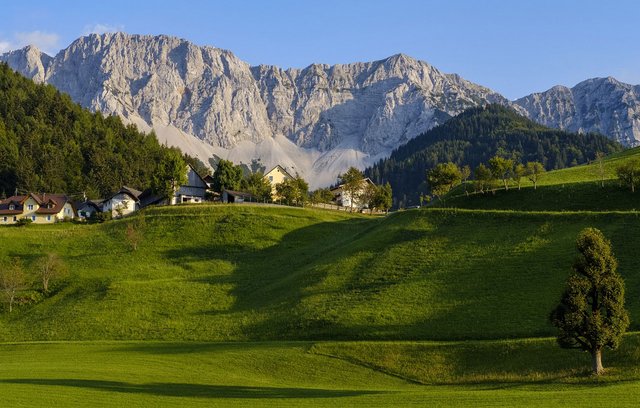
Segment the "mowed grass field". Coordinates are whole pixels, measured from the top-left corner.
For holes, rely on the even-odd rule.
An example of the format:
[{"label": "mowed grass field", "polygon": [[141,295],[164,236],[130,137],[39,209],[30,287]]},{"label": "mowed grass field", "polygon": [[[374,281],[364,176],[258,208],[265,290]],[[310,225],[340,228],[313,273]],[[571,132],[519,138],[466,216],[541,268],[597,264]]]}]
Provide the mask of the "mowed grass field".
[{"label": "mowed grass field", "polygon": [[121,406],[136,407],[217,407],[221,406],[326,407],[345,406],[354,407],[424,406],[583,407],[587,406],[636,407],[640,392],[638,378],[638,335],[630,335],[620,351],[604,355],[607,361],[617,363],[617,368],[602,380],[596,380],[584,374],[584,367],[577,353],[558,349],[551,339],[448,343],[400,342],[347,343],[333,342],[198,343],[141,342],[38,343],[0,344],[0,390],[3,406],[22,407],[44,406],[49,407]]},{"label": "mowed grass field", "polygon": [[[635,317],[640,315],[640,267],[636,254],[640,231],[640,219],[636,212],[529,212],[482,210],[422,209],[375,217],[317,210],[273,207],[206,205],[151,209],[131,218],[98,225],[65,225],[0,228],[0,258],[3,265],[18,256],[30,274],[37,270],[39,257],[48,252],[58,253],[71,272],[50,297],[0,314],[0,389],[3,405],[16,406],[419,406],[633,406],[640,394],[640,335],[628,334],[620,350],[603,355],[608,374],[599,381],[588,376],[589,355],[556,347],[547,315],[558,300],[575,254],[575,236],[586,226],[600,227],[611,240],[625,281],[633,331],[640,329]],[[143,238],[134,252],[124,236],[128,223],[138,224]]]}]

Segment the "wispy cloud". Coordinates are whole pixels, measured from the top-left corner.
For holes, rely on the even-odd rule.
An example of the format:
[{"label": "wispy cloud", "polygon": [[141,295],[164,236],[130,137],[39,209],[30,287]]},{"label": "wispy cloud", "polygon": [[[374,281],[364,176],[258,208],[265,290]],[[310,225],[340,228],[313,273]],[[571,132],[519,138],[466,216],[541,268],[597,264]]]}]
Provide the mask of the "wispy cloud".
[{"label": "wispy cloud", "polygon": [[100,34],[118,32],[124,31],[124,25],[115,25],[98,23],[91,25],[86,25],[83,31],[83,35],[96,34]]},{"label": "wispy cloud", "polygon": [[33,45],[45,52],[52,55],[56,53],[60,48],[59,42],[61,37],[56,33],[52,33],[35,30],[37,31],[25,32],[20,32],[14,33],[12,39],[0,39],[0,52],[4,52],[20,48],[29,45]]},{"label": "wispy cloud", "polygon": [[11,43],[7,41],[0,40],[0,53],[3,53],[8,51],[11,50]]}]

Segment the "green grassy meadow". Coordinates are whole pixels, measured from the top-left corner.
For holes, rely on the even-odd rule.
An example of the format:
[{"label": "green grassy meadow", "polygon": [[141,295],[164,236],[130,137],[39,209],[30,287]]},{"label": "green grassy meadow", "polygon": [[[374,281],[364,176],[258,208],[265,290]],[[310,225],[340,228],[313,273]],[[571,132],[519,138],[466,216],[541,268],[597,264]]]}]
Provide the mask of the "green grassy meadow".
[{"label": "green grassy meadow", "polygon": [[[631,366],[638,363],[636,348],[621,349],[612,359],[624,365],[625,374],[617,373],[601,381],[583,374],[576,353],[560,350],[548,339],[499,342],[430,343],[412,342],[375,343],[297,342],[230,343],[111,342],[20,343],[0,345],[0,388],[3,405],[16,407],[53,406],[67,407],[98,406],[162,407],[166,406],[203,407],[231,406],[318,407],[343,406],[368,407],[407,406],[501,406],[508,407],[531,406],[636,406],[640,393],[637,370]],[[410,366],[423,365],[417,372],[406,367],[407,361]],[[638,346],[637,334],[628,343]],[[415,377],[430,382],[424,386]],[[489,369],[484,365],[494,361]]]},{"label": "green grassy meadow", "polygon": [[[615,406],[635,405],[640,391],[640,335],[628,334],[620,350],[603,354],[607,375],[597,380],[588,375],[589,355],[557,348],[547,316],[559,298],[575,254],[574,241],[583,227],[597,226],[611,239],[625,282],[633,332],[640,330],[640,275],[636,253],[640,223],[638,212],[573,212],[430,209],[403,211],[382,217],[318,210],[280,207],[205,205],[149,209],[131,218],[95,225],[65,224],[0,228],[0,265],[18,256],[31,274],[37,269],[39,256],[54,250],[70,269],[67,279],[56,284],[50,297],[0,313],[0,394],[10,406],[85,406],[178,406],[479,406],[583,406],[594,403]],[[134,252],[124,236],[128,223],[138,224],[143,238]]]},{"label": "green grassy meadow", "polygon": [[[454,189],[444,201],[436,204],[438,206],[474,209],[498,209],[524,211],[640,211],[640,193],[631,193],[629,187],[620,183],[616,177],[615,168],[630,160],[640,158],[640,148],[633,148],[605,157],[602,163],[602,172],[598,162],[547,172],[540,179],[537,189],[533,189],[533,184],[525,178],[522,179],[520,191],[513,183],[507,192],[501,188],[494,193],[478,194],[464,194],[464,185]],[[472,191],[473,187],[468,185],[467,190]]]},{"label": "green grassy meadow", "polygon": [[52,227],[4,228],[0,231],[5,257],[23,257],[27,268],[36,270],[38,254],[46,252],[52,242],[71,270],[70,278],[52,296],[38,303],[21,306],[13,313],[3,313],[0,322],[0,340],[7,341],[118,340],[211,341],[316,340],[446,340],[515,338],[554,335],[546,317],[557,301],[575,255],[574,242],[579,230],[588,226],[600,227],[613,243],[627,287],[628,307],[633,315],[640,315],[640,262],[636,256],[640,219],[636,213],[529,213],[502,211],[430,210],[407,211],[380,218],[314,210],[257,207],[208,206],[155,209],[145,213],[144,239],[137,251],[131,251],[123,235],[128,219],[94,226],[58,225]]}]

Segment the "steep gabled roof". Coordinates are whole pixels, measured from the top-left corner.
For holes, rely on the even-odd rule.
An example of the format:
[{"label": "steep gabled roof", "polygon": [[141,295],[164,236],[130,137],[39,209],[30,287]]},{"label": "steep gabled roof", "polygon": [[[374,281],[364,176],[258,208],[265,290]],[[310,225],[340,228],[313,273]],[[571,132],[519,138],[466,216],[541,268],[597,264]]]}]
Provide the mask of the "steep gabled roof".
[{"label": "steep gabled roof", "polygon": [[[39,199],[39,203],[40,207],[36,212],[38,214],[58,214],[63,208],[66,203],[71,201],[69,199],[66,195],[56,194],[44,194],[40,196],[37,196],[33,193],[34,199]],[[75,212],[75,206],[74,209]]]},{"label": "steep gabled roof", "polygon": [[[371,179],[367,177],[362,180],[362,182],[371,185],[375,185],[375,184]],[[335,187],[330,190],[332,192],[338,192],[338,190],[341,190],[344,185],[344,183]]]},{"label": "steep gabled roof", "polygon": [[280,165],[279,164],[274,167],[268,172],[263,176],[267,177],[270,174],[277,169],[280,169],[282,173],[283,173],[288,177],[292,179],[294,178],[290,173],[286,171],[286,169]]},{"label": "steep gabled roof", "polygon": [[[25,195],[13,196],[8,198],[0,202],[0,214],[5,215],[13,215],[22,214],[24,211],[24,204],[30,197],[37,203],[39,207],[35,212],[37,214],[58,214],[63,208],[66,203],[71,201],[65,194],[51,194],[47,193],[41,194],[29,193]],[[11,203],[15,206],[15,210],[8,210]],[[72,202],[72,206],[75,213],[75,207]]]},{"label": "steep gabled roof", "polygon": [[138,190],[125,186],[123,186],[119,191],[112,195],[109,199],[105,200],[106,201],[113,199],[116,196],[120,194],[124,194],[128,195],[132,198],[137,202],[140,200],[140,196],[142,195],[142,192]]}]

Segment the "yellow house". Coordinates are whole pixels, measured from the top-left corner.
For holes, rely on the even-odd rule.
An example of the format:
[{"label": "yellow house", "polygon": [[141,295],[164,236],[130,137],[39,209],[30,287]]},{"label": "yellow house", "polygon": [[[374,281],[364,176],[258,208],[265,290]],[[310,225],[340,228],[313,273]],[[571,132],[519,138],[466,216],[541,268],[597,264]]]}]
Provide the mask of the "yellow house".
[{"label": "yellow house", "polygon": [[30,193],[23,196],[13,196],[1,201],[0,202],[0,225],[8,225],[16,223],[20,219],[28,219],[37,224],[49,224],[69,218],[76,218],[76,211],[71,201],[67,196],[59,194],[38,194]]},{"label": "yellow house", "polygon": [[272,187],[272,195],[274,198],[277,196],[276,191],[276,184],[282,183],[283,181],[295,178],[289,174],[282,166],[277,165],[263,176],[268,180]]}]

